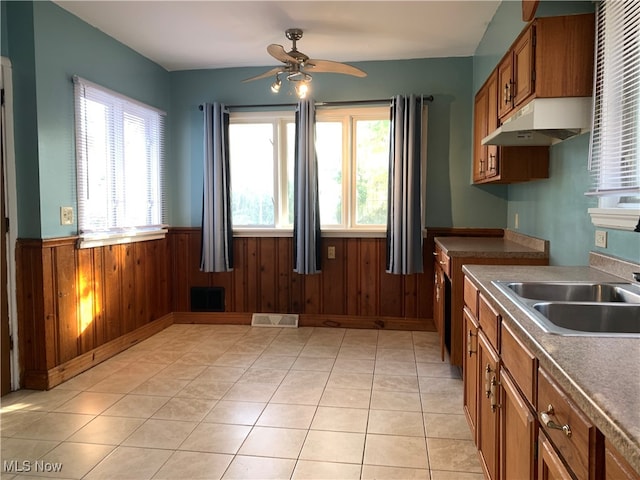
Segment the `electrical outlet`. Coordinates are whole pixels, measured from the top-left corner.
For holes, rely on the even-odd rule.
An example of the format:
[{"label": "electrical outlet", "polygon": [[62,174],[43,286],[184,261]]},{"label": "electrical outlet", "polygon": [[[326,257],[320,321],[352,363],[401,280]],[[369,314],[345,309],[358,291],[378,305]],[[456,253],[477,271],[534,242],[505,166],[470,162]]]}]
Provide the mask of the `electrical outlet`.
[{"label": "electrical outlet", "polygon": [[74,221],[74,218],[73,207],[60,207],[60,221],[61,225],[73,225]]},{"label": "electrical outlet", "polygon": [[514,228],[517,229],[519,228],[519,214],[517,213],[515,213],[514,220]]},{"label": "electrical outlet", "polygon": [[328,246],[328,259],[335,259],[336,257],[336,253],[335,246]]},{"label": "electrical outlet", "polygon": [[600,230],[596,230],[595,235],[595,246],[598,247],[606,248],[607,246],[607,232],[605,231]]}]

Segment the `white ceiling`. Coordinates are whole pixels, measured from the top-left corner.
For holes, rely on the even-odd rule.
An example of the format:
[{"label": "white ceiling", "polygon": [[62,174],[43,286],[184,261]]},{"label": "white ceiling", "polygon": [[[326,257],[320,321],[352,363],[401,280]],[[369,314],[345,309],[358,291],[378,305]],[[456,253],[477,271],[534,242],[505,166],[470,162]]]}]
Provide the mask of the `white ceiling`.
[{"label": "white ceiling", "polygon": [[298,43],[298,49],[313,58],[345,62],[473,55],[501,0],[437,1],[223,1],[152,0],[139,1],[60,0],[55,3],[170,71],[179,70],[278,65],[268,54],[265,47],[272,43],[283,45],[288,52],[291,45],[284,35],[286,28],[301,28],[305,35]]}]

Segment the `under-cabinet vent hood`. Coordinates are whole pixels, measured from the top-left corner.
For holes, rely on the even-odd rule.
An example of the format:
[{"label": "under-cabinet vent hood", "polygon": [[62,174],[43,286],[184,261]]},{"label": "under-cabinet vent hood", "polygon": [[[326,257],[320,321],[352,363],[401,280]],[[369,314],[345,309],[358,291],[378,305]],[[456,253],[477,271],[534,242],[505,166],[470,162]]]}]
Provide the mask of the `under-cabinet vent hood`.
[{"label": "under-cabinet vent hood", "polygon": [[551,145],[591,129],[592,97],[564,97],[562,98],[537,98],[532,100],[507,119],[501,126],[482,140],[482,145],[521,146],[538,146]]}]

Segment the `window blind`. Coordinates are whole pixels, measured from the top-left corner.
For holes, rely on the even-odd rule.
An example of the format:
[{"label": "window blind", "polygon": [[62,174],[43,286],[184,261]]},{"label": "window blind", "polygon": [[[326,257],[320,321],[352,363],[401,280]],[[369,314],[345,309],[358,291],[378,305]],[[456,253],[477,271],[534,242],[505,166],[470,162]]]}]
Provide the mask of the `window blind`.
[{"label": "window blind", "polygon": [[640,161],[638,157],[640,150],[640,1],[627,1],[605,0],[598,4],[596,26],[596,69],[594,77],[594,114],[590,150],[589,168],[593,179],[592,186],[587,195],[629,197],[636,197],[640,192]]},{"label": "window blind", "polygon": [[76,127],[76,142],[79,233],[82,239],[93,241],[102,240],[106,243],[119,243],[131,241],[132,237],[141,237],[145,239],[163,229],[166,213],[163,182],[165,114],[161,111],[76,76],[74,80]]}]

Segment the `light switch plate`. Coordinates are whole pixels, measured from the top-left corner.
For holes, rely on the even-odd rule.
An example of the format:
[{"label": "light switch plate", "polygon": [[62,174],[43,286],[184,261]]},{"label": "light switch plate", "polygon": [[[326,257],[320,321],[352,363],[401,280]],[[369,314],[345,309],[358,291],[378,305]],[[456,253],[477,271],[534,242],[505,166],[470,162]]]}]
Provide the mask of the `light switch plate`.
[{"label": "light switch plate", "polygon": [[74,218],[73,207],[65,206],[61,207],[60,208],[60,221],[61,225],[73,225],[74,221]]}]

